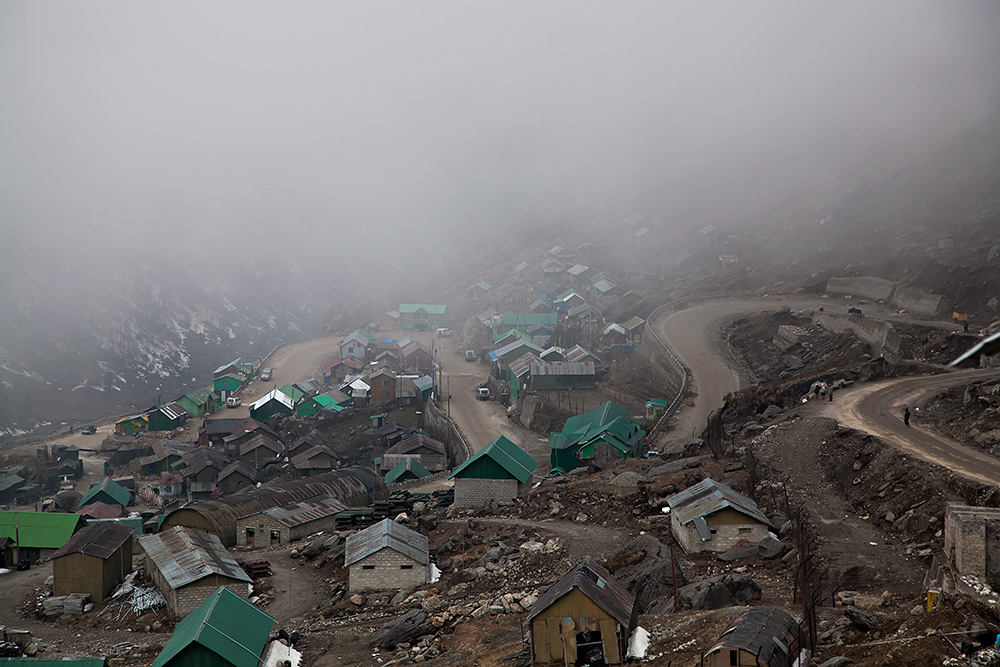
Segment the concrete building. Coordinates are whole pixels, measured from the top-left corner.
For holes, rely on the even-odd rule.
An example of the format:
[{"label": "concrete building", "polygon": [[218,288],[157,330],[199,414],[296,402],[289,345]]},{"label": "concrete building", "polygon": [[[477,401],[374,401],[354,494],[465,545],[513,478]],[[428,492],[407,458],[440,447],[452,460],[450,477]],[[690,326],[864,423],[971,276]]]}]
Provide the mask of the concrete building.
[{"label": "concrete building", "polygon": [[628,641],[638,622],[639,608],[636,598],[610,576],[605,569],[585,557],[539,597],[528,618],[533,662],[542,663],[557,662],[561,664],[622,664],[627,653]]},{"label": "concrete building", "polygon": [[237,520],[237,545],[251,548],[273,545],[286,544],[318,532],[335,529],[336,525],[336,514],[347,508],[345,504],[333,498],[318,498],[313,500],[305,501],[267,509],[255,514]]},{"label": "concrete building", "polygon": [[702,664],[706,667],[750,666],[755,667],[793,667],[802,649],[798,622],[784,610],[774,607],[761,606],[751,608],[735,620],[723,633],[720,639],[704,655]]},{"label": "concrete building", "polygon": [[430,566],[427,537],[388,519],[384,520],[346,538],[345,566],[349,568],[349,589],[351,593],[376,590],[413,590],[428,582]]},{"label": "concrete building", "polygon": [[150,560],[147,573],[166,599],[170,611],[177,616],[186,616],[220,588],[225,587],[243,599],[249,598],[251,579],[231,556],[217,536],[180,526],[175,526],[156,534],[144,535],[138,539],[140,546]]},{"label": "concrete building", "polygon": [[135,530],[130,526],[108,522],[83,527],[52,556],[53,568],[53,595],[62,596],[74,593],[88,593],[93,602],[99,602],[107,597],[124,579],[132,570],[132,537]]},{"label": "concrete building", "polygon": [[948,503],[945,514],[944,539],[944,550],[945,554],[959,576],[973,576],[995,589],[1000,586],[1000,508],[977,507]]},{"label": "concrete building", "polygon": [[726,551],[736,546],[738,542],[757,543],[775,528],[753,500],[710,478],[707,478],[685,490],[670,497],[666,501],[671,511],[671,529],[678,542],[687,553],[711,551],[716,552]]},{"label": "concrete building", "polygon": [[503,503],[508,502],[518,495],[519,491],[528,484],[537,465],[534,459],[515,444],[503,436],[498,437],[474,454],[453,472],[449,479],[454,479],[454,506],[459,507],[481,507],[492,501]]}]

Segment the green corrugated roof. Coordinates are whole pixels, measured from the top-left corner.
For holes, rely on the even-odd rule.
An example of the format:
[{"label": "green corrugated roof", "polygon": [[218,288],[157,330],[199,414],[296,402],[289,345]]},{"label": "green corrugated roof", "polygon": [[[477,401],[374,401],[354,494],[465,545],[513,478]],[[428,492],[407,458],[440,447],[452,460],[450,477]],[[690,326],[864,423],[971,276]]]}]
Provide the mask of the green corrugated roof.
[{"label": "green corrugated roof", "polygon": [[629,331],[645,323],[647,321],[639,317],[635,316],[625,322],[620,324],[623,328]]},{"label": "green corrugated roof", "polygon": [[469,289],[476,287],[478,287],[487,292],[491,290],[491,285],[490,285],[484,281],[480,281],[474,285],[470,286]]},{"label": "green corrugated roof", "polygon": [[35,667],[104,667],[107,662],[107,658],[101,657],[73,657],[51,658],[23,657],[16,658],[0,658],[0,664],[13,663]]},{"label": "green corrugated roof", "polygon": [[287,384],[277,389],[280,391],[291,399],[293,403],[297,403],[305,396],[305,392],[291,384]]},{"label": "green corrugated roof", "polygon": [[609,401],[585,413],[568,418],[562,432],[550,434],[549,444],[551,449],[565,449],[579,443],[587,443],[600,437],[621,451],[628,452],[645,434],[626,409],[613,402]]},{"label": "green corrugated roof", "polygon": [[[62,547],[77,530],[85,524],[83,518],[77,514],[15,511],[0,511],[0,538],[8,537],[13,540],[18,539],[21,547],[31,548],[56,549]],[[15,532],[15,513],[17,526]]]},{"label": "green corrugated roof", "polygon": [[508,311],[501,316],[503,324],[509,326],[521,326],[541,324],[548,324],[555,325],[559,319],[557,313],[516,313]]},{"label": "green corrugated roof", "polygon": [[408,457],[395,466],[388,472],[384,475],[384,482],[388,484],[396,482],[406,471],[409,471],[418,478],[423,478],[431,474],[418,460],[412,457]]},{"label": "green corrugated roof", "polygon": [[460,466],[454,470],[449,479],[460,476],[463,471],[472,467],[474,463],[484,458],[489,458],[522,483],[527,482],[538,463],[533,458],[511,441],[503,436],[498,437],[474,454]]},{"label": "green corrugated roof", "polygon": [[190,644],[196,643],[217,654],[235,667],[257,667],[270,632],[275,622],[271,617],[224,587],[217,590],[178,624],[169,641],[153,662],[151,667],[161,667],[167,664]]},{"label": "green corrugated roof", "polygon": [[106,477],[101,483],[95,485],[82,497],[78,506],[82,507],[99,499],[102,492],[115,503],[120,504],[123,508],[127,507],[131,498],[131,492],[125,489],[108,477]]},{"label": "green corrugated roof", "polygon": [[446,310],[446,305],[426,304],[400,304],[399,311],[402,314],[411,314],[421,309],[431,314],[438,314],[443,315]]}]

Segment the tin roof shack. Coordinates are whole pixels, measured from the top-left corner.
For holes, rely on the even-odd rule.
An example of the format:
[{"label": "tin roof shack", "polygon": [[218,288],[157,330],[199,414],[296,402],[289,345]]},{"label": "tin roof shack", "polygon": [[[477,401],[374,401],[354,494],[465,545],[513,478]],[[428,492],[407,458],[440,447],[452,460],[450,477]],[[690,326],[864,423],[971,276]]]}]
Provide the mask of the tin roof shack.
[{"label": "tin roof shack", "polygon": [[446,447],[443,443],[423,433],[416,433],[405,438],[386,450],[380,459],[379,465],[383,473],[394,468],[401,462],[409,458],[418,460],[424,469],[433,472],[438,472],[444,470],[448,467],[448,459]]},{"label": "tin roof shack", "polygon": [[671,530],[686,553],[711,551],[724,552],[734,547],[741,541],[756,543],[766,536],[774,527],[752,499],[711,478],[707,478],[685,490],[667,498],[666,502],[671,511]]},{"label": "tin roof shack", "polygon": [[206,418],[198,431],[198,444],[202,446],[217,445],[223,444],[227,438],[240,436],[255,431],[262,431],[271,434],[275,439],[279,439],[278,434],[264,424],[248,417],[236,419],[225,418],[213,419]]},{"label": "tin roof shack", "polygon": [[250,417],[261,422],[265,422],[273,416],[279,414],[289,416],[293,413],[295,406],[293,399],[277,389],[273,390],[250,405]]},{"label": "tin roof shack", "polygon": [[319,497],[331,497],[349,506],[365,506],[388,497],[388,492],[382,479],[370,468],[350,467],[344,469],[293,481],[275,480],[266,485],[242,491],[232,496],[202,500],[197,503],[170,512],[163,521],[161,529],[181,525],[216,534],[228,548],[237,544],[236,522],[239,518],[258,513],[269,508]]},{"label": "tin roof shack", "polygon": [[329,442],[328,438],[316,429],[313,429],[296,440],[285,450],[285,454],[291,458],[306,451],[316,446],[328,446]]},{"label": "tin roof shack", "polygon": [[581,462],[591,460],[600,464],[618,458],[628,458],[635,455],[645,432],[626,409],[609,401],[584,413],[567,419],[562,432],[550,434],[551,464],[554,470],[569,471],[579,466]]},{"label": "tin roof shack", "polygon": [[728,667],[732,665],[762,667],[791,667],[799,656],[801,648],[799,624],[791,615],[780,608],[762,606],[751,608],[735,620],[722,635],[716,644],[705,653],[702,664],[706,667]]},{"label": "tin roof shack", "polygon": [[572,388],[589,388],[595,386],[596,370],[593,362],[569,362],[557,361],[551,362],[533,361],[530,365],[531,388],[537,390]]},{"label": "tin roof shack", "polygon": [[236,524],[237,544],[244,547],[253,548],[271,545],[286,544],[321,531],[336,529],[336,514],[348,508],[345,504],[333,498],[316,498],[316,499],[270,508],[254,514],[240,518]]},{"label": "tin roof shack", "polygon": [[130,526],[108,522],[83,527],[52,556],[53,568],[53,596],[64,596],[73,593],[88,593],[93,602],[99,602],[106,598],[124,579],[132,570],[132,538],[134,529]]},{"label": "tin roof shack", "polygon": [[252,487],[256,482],[256,471],[239,460],[225,467],[218,475],[216,483],[217,488],[224,494],[231,495],[245,488]]},{"label": "tin roof shack", "polygon": [[281,456],[283,449],[283,445],[266,434],[262,433],[239,445],[239,460],[245,464],[257,470],[263,468],[267,461]]},{"label": "tin roof shack", "polygon": [[384,475],[384,480],[387,484],[398,483],[418,479],[429,476],[431,474],[418,460],[413,457],[404,457],[404,460],[401,461]]},{"label": "tin roof shack", "polygon": [[182,526],[173,526],[156,534],[144,535],[137,540],[151,563],[148,573],[152,580],[165,597],[170,611],[177,616],[185,616],[212,595],[220,586],[224,586],[243,599],[248,598],[251,580],[242,568],[229,554],[217,536]]},{"label": "tin roof shack", "polygon": [[635,596],[614,580],[604,568],[585,557],[538,598],[528,619],[530,630],[533,661],[542,663],[557,662],[567,664],[621,664],[625,657],[629,639],[637,624],[640,610]]},{"label": "tin roof shack", "polygon": [[209,496],[215,491],[219,474],[230,464],[229,460],[222,452],[215,449],[204,447],[199,447],[183,456],[180,462],[175,465],[175,471],[183,477],[188,488],[188,493],[191,498],[205,498]]},{"label": "tin roof shack", "polygon": [[0,510],[0,542],[9,537],[10,542],[2,552],[4,566],[13,566],[19,546],[21,559],[28,558],[33,562],[61,548],[85,523],[82,517],[76,514]]},{"label": "tin roof shack", "polygon": [[506,503],[512,500],[529,481],[537,463],[534,459],[515,444],[503,436],[499,436],[485,447],[476,452],[452,473],[449,479],[454,479],[454,505],[458,508],[483,506],[492,501],[499,503]]},{"label": "tin roof shack", "polygon": [[80,500],[79,507],[82,508],[89,504],[96,502],[101,502],[111,505],[118,505],[124,510],[131,502],[131,492],[120,485],[109,477],[105,477],[101,483],[93,486],[90,489]]},{"label": "tin roof shack", "polygon": [[261,656],[275,621],[267,614],[225,588],[218,588],[178,624],[166,645],[152,663],[152,667],[257,667],[261,662]]},{"label": "tin roof shack", "polygon": [[172,403],[160,405],[152,409],[147,415],[148,430],[151,432],[162,431],[169,431],[183,426],[188,418],[188,414],[182,406],[175,402]]},{"label": "tin roof shack", "polygon": [[405,331],[427,331],[446,326],[446,305],[434,304],[400,304],[398,311],[400,315],[399,327]]},{"label": "tin roof shack", "polygon": [[314,475],[333,470],[340,466],[340,461],[338,456],[328,448],[322,445],[317,445],[291,458],[290,462],[293,468],[304,475]]},{"label": "tin roof shack", "polygon": [[349,568],[349,592],[379,590],[413,590],[427,583],[430,563],[427,537],[389,519],[384,520],[346,538],[345,566]]}]

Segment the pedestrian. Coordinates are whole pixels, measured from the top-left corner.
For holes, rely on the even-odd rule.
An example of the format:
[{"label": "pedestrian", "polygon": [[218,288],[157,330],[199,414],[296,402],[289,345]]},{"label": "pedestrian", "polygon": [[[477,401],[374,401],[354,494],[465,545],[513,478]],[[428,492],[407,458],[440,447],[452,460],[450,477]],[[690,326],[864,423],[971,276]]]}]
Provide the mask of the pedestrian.
[{"label": "pedestrian", "polygon": [[834,388],[832,385],[829,388],[827,393],[829,401],[832,402],[833,398]]},{"label": "pedestrian", "polygon": [[966,320],[964,321],[963,322],[963,333],[968,333],[969,331],[969,324],[967,320]]},{"label": "pedestrian", "polygon": [[909,427],[910,417],[910,412],[908,406],[904,408],[903,420],[905,426]]}]

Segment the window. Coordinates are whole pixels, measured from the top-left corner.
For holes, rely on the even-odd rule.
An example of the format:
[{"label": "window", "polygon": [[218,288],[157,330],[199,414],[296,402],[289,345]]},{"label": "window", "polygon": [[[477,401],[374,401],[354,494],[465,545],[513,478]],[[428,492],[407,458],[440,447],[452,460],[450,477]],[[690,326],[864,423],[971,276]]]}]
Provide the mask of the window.
[{"label": "window", "polygon": [[751,534],[752,530],[751,528],[739,528],[739,534],[742,535],[747,535]]},{"label": "window", "polygon": [[401,565],[400,568],[402,570],[412,570],[414,566],[410,565]]},{"label": "window", "polygon": [[363,565],[362,568],[364,570],[374,570],[376,566],[372,565]]},{"label": "window", "polygon": [[713,535],[717,534],[717,529],[710,529],[710,534]]}]

